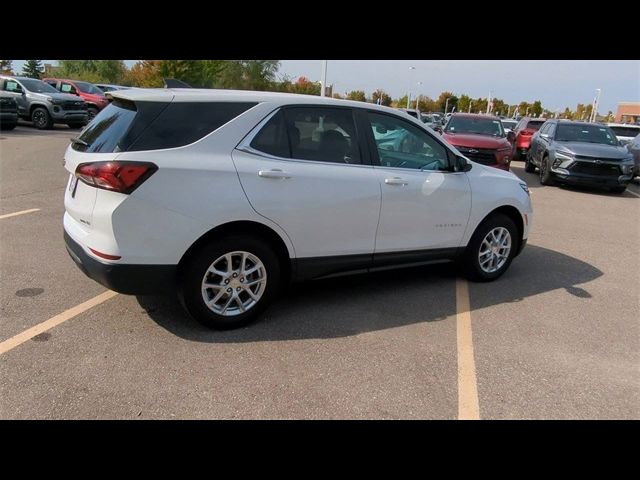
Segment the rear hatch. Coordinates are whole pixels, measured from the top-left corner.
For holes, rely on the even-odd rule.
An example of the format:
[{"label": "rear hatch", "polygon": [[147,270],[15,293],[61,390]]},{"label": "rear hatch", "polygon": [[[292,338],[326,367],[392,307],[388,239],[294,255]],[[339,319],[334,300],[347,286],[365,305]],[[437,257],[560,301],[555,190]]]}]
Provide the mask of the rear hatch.
[{"label": "rear hatch", "polygon": [[92,162],[107,162],[115,160],[134,142],[147,127],[168,104],[174,95],[168,95],[168,102],[145,102],[145,107],[141,112],[135,102],[124,98],[114,98],[112,103],[102,110],[77,138],[73,138],[65,154],[64,165],[70,175],[66,186],[65,201],[65,208],[68,214],[75,220],[80,223],[85,231],[90,230],[93,223],[93,215],[97,198],[100,192],[97,188],[88,185],[77,179],[76,172],[79,165]]}]

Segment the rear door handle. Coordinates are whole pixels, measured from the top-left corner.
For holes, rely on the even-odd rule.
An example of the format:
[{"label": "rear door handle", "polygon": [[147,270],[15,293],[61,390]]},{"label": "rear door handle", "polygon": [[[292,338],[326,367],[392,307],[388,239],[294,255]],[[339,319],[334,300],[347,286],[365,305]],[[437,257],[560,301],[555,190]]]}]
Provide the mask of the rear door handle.
[{"label": "rear door handle", "polygon": [[285,179],[291,178],[291,173],[278,169],[273,169],[271,170],[260,170],[258,173],[259,176],[264,178]]},{"label": "rear door handle", "polygon": [[408,185],[408,181],[404,179],[398,177],[394,177],[392,178],[386,178],[385,180],[385,184],[391,185],[395,185],[404,186]]}]

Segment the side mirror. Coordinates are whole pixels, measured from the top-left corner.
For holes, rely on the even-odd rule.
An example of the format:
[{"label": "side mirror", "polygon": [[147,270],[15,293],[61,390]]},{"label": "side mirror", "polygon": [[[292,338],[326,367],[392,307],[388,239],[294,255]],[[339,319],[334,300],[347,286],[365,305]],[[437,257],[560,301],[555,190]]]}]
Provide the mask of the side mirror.
[{"label": "side mirror", "polygon": [[463,157],[456,157],[454,167],[454,171],[457,172],[467,172],[471,170],[473,165],[469,162]]},{"label": "side mirror", "polygon": [[443,130],[442,126],[435,125],[433,129],[437,132],[442,135],[443,131]]}]

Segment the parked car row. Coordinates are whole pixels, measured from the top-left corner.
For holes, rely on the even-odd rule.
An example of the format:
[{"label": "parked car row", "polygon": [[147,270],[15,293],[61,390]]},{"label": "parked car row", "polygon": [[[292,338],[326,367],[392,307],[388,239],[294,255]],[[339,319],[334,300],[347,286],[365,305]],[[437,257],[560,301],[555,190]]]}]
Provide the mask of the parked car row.
[{"label": "parked car row", "polygon": [[101,85],[102,89],[92,83],[75,80],[52,78],[46,78],[42,80],[18,76],[0,75],[0,86],[2,118],[2,129],[9,130],[16,127],[18,117],[31,122],[37,129],[50,129],[55,124],[65,124],[72,128],[81,128],[89,122],[110,103],[104,92],[129,88],[116,85]]}]

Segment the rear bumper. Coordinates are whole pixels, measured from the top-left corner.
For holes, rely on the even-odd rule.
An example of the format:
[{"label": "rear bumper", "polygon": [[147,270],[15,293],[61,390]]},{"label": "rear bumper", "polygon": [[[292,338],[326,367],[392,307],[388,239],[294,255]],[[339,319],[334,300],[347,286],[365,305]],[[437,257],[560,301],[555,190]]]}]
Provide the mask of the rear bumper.
[{"label": "rear bumper", "polygon": [[64,239],[68,253],[83,273],[95,281],[116,292],[137,295],[169,293],[175,291],[177,266],[173,265],[140,265],[103,263],[89,256],[80,244],[73,240],[65,230]]},{"label": "rear bumper", "polygon": [[17,111],[11,112],[4,111],[0,111],[0,121],[4,123],[15,123],[19,120],[18,119]]}]

